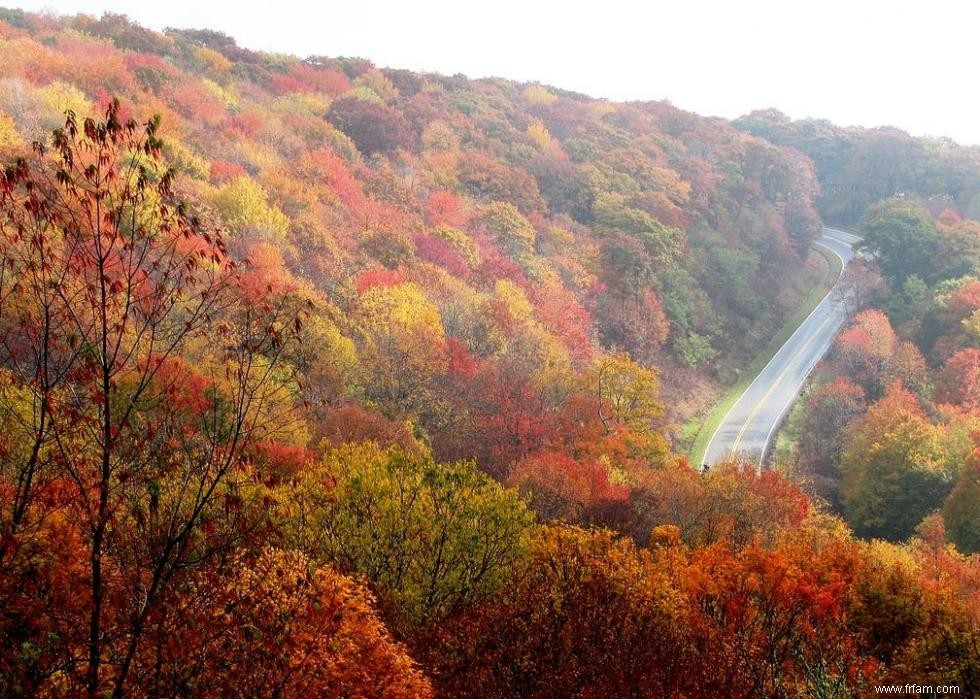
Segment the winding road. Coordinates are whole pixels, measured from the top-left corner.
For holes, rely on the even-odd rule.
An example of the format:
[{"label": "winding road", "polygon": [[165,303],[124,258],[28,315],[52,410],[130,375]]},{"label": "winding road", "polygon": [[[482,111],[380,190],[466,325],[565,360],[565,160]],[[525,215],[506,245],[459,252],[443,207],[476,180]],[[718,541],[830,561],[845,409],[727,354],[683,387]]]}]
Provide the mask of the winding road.
[{"label": "winding road", "polygon": [[[829,349],[834,338],[847,318],[839,276],[836,283],[755,378],[724,417],[707,445],[701,463],[709,465],[736,455],[757,460],[762,463],[777,428],[797,397],[804,381],[817,363]],[[853,235],[836,229],[824,228],[822,237],[814,242],[842,259],[842,270],[854,256],[853,246],[861,239]]]}]

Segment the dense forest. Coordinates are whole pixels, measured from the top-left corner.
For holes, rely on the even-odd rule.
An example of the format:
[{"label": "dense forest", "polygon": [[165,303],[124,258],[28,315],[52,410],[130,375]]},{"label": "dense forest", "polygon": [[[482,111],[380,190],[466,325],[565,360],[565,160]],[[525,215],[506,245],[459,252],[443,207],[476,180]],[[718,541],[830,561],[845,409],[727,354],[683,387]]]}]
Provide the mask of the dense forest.
[{"label": "dense forest", "polygon": [[[980,686],[980,225],[980,151],[885,130],[844,129],[761,111],[733,123],[690,114],[665,103],[612,103],[535,84],[381,69],[362,59],[259,54],[207,30],[149,31],[118,15],[61,17],[0,11],[0,696],[490,696],[852,697],[886,681]],[[822,220],[861,227],[867,255],[846,273],[855,315],[790,420],[785,462],[765,471],[734,461],[701,473],[679,452],[677,424],[703,408],[802,303]]]},{"label": "dense forest", "polygon": [[821,216],[828,224],[857,226],[871,205],[894,196],[916,200],[937,216],[948,207],[963,218],[980,219],[980,146],[964,147],[946,138],[915,138],[896,128],[839,127],[827,121],[812,119],[794,121],[776,110],[760,110],[734,121],[737,128],[764,138],[778,145],[795,149],[811,159],[822,188],[815,202]]}]

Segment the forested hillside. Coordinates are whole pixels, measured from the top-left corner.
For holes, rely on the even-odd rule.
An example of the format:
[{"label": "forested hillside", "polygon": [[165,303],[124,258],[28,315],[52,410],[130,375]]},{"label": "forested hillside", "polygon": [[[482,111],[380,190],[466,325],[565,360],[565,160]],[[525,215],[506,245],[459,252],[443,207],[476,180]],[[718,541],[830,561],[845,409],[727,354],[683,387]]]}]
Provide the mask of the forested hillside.
[{"label": "forested hillside", "polygon": [[[110,96],[121,98],[129,116],[162,115],[166,162],[180,171],[182,194],[225,226],[235,251],[259,260],[272,275],[284,270],[316,297],[321,330],[348,348],[347,365],[334,367],[335,394],[398,418],[408,417],[442,444],[451,434],[467,443],[440,445],[443,455],[472,452],[480,422],[495,422],[499,405],[459,405],[457,386],[489,381],[508,392],[551,362],[552,384],[578,381],[591,361],[604,351],[626,351],[639,363],[679,368],[683,380],[708,370],[722,348],[727,359],[769,335],[797,298],[782,293],[820,227],[811,204],[817,187],[807,159],[727,126],[660,104],[613,104],[531,85],[379,70],[365,61],[259,55],[215,33],[188,31],[155,35],[116,18],[56,20],[12,14],[4,28],[0,106],[7,119],[1,139],[28,143],[58,125],[69,107],[79,115],[103,111]],[[394,358],[371,358],[373,335],[388,330],[358,324],[373,304],[397,305],[413,294],[425,299],[430,337],[404,349],[403,368],[415,374],[414,406],[406,403]],[[544,414],[562,412],[554,385],[539,387],[554,396]],[[446,425],[449,414],[471,416],[464,424]],[[459,366],[474,364],[474,376],[460,376]]]},{"label": "forested hillside", "polygon": [[[711,400],[709,389],[756,352],[803,300],[810,244],[830,211],[827,166],[792,139],[779,144],[663,103],[618,104],[531,84],[379,69],[365,60],[260,54],[204,29],[151,32],[119,16],[58,18],[0,9],[0,668],[0,696],[641,696],[712,697],[861,696],[875,683],[915,681],[974,687],[980,682],[980,559],[969,556],[978,459],[970,418],[940,429],[946,413],[910,395],[929,396],[925,362],[907,342],[864,361],[864,344],[840,337],[868,386],[854,398],[872,436],[893,409],[920,427],[923,441],[956,445],[915,465],[934,499],[905,508],[893,529],[836,501],[833,471],[826,492],[738,461],[700,473],[676,452],[674,422]],[[977,338],[966,270],[941,268],[931,242],[974,250],[975,223],[964,221],[976,168],[970,161],[938,229],[927,213],[898,245],[921,240],[930,269],[892,269],[891,203],[868,214],[875,265],[852,283],[872,301],[879,268],[893,287],[930,298],[929,314],[909,314],[901,331],[928,339],[942,368],[935,395],[954,412],[977,409],[964,384]],[[837,464],[855,494],[876,449],[850,442]],[[888,321],[867,311],[856,319],[880,343]]]},{"label": "forested hillside", "polygon": [[825,222],[841,225],[857,225],[870,206],[889,197],[911,198],[923,202],[935,216],[947,208],[955,209],[963,218],[980,219],[980,146],[965,147],[942,137],[917,138],[893,127],[870,128],[837,126],[825,120],[810,119],[794,121],[776,110],[761,110],[734,121],[736,127],[782,146],[794,148],[812,159],[822,190],[815,202]]}]

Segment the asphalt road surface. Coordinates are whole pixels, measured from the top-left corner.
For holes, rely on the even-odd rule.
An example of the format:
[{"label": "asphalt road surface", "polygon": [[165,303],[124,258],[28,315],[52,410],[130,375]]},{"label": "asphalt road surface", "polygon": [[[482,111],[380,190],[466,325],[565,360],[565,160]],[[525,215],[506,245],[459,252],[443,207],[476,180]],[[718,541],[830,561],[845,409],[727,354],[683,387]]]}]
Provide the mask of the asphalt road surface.
[{"label": "asphalt road surface", "polygon": [[[752,382],[724,417],[708,444],[701,462],[709,465],[732,456],[755,459],[761,464],[772,441],[777,427],[796,399],[806,378],[820,359],[826,354],[847,316],[839,280]],[[836,229],[824,228],[822,237],[813,243],[827,249],[840,257],[845,267],[854,255],[852,248],[859,240],[856,236]]]}]

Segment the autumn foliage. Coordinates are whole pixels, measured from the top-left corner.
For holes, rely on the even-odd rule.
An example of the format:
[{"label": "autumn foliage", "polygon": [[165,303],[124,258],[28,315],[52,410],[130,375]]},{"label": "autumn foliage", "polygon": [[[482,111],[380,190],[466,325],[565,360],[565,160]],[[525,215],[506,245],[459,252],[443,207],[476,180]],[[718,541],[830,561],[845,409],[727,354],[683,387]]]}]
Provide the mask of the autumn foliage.
[{"label": "autumn foliage", "polygon": [[[864,310],[848,323],[806,404],[796,455],[803,479],[735,460],[699,473],[681,453],[679,424],[706,401],[690,394],[720,383],[801,300],[794,281],[820,228],[816,212],[855,204],[819,197],[818,168],[800,152],[661,103],[611,103],[545,87],[380,69],[361,59],[282,56],[253,52],[210,30],[149,31],[118,15],[63,18],[0,11],[0,696],[701,697],[861,696],[876,682],[918,680],[976,686],[980,666],[977,539],[977,360],[980,308],[975,271],[918,255],[916,270],[890,264],[879,310]],[[874,209],[880,260],[922,229],[936,235],[923,245],[972,259],[974,226],[961,203],[934,221],[909,202]],[[890,215],[907,218],[902,238],[888,237]]]}]

